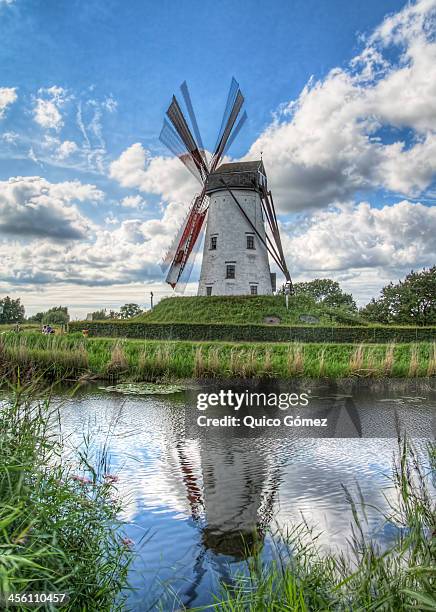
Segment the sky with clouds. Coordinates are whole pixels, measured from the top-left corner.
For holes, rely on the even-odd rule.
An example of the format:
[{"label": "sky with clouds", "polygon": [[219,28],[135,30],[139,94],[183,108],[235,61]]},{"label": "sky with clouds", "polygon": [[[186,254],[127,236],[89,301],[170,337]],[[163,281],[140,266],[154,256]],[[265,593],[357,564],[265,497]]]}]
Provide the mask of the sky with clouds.
[{"label": "sky with clouds", "polygon": [[[398,1],[301,0],[200,2],[93,0],[0,0],[0,295],[22,296],[28,315],[56,304],[66,304],[75,318],[100,307],[116,308],[130,300],[147,306],[151,289],[157,299],[171,294],[158,264],[173,238],[198,187],[188,171],[161,146],[158,137],[164,113],[172,94],[184,79],[188,81],[205,144],[213,147],[231,77],[236,76],[244,93],[249,120],[228,153],[233,160],[263,158],[279,216],[286,256],[294,281],[325,277],[335,278],[364,305],[382,286],[405,275],[408,271],[436,264],[436,0]],[[185,293],[195,294],[199,260]]]}]

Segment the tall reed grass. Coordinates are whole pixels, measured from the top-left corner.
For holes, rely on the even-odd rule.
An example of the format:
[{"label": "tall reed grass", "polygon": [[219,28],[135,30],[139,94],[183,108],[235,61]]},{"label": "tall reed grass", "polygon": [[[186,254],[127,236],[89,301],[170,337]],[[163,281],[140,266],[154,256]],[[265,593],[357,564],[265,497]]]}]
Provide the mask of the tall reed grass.
[{"label": "tall reed grass", "polygon": [[[121,591],[125,587],[131,554],[120,534],[116,517],[119,510],[118,503],[113,504],[113,488],[96,469],[92,468],[84,456],[78,459],[75,471],[59,461],[61,447],[52,425],[57,416],[47,399],[41,399],[35,388],[18,384],[7,390],[0,404],[0,417],[2,425],[0,436],[0,594],[4,603],[9,593],[46,592],[63,592],[69,594],[69,601],[62,609],[73,612],[79,610],[104,611],[124,609]],[[28,610],[25,605],[14,609]]]},{"label": "tall reed grass", "polygon": [[77,334],[49,337],[34,333],[18,334],[9,333],[0,335],[0,373],[21,370],[21,376],[31,376],[43,372],[45,376],[53,380],[63,377],[76,378],[86,376],[133,381],[151,381],[159,379],[220,377],[259,378],[325,377],[332,379],[350,376],[361,377],[415,377],[434,376],[436,372],[436,343],[397,344],[379,345],[275,343],[269,344],[213,342],[153,341],[97,338],[84,338]]},{"label": "tall reed grass", "polygon": [[430,349],[429,354],[428,364],[427,371],[427,376],[431,377],[436,375],[436,343],[433,343]]}]

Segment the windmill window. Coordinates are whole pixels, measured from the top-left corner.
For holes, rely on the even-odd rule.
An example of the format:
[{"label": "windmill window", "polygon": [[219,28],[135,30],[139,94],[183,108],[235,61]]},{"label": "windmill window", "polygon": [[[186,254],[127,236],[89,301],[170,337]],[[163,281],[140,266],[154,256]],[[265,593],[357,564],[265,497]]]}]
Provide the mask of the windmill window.
[{"label": "windmill window", "polygon": [[212,286],[207,286],[206,289],[206,294],[207,296],[211,296],[212,294]]},{"label": "windmill window", "polygon": [[235,277],[235,265],[233,264],[230,264],[226,265],[226,278],[229,279],[234,279]]},{"label": "windmill window", "polygon": [[251,285],[250,288],[251,295],[258,295],[258,289],[257,285]]},{"label": "windmill window", "polygon": [[217,248],[217,236],[212,236],[210,239],[210,250],[216,250]]},{"label": "windmill window", "polygon": [[247,242],[247,249],[253,250],[254,248],[255,250],[254,237],[253,235],[248,235],[246,236]]}]

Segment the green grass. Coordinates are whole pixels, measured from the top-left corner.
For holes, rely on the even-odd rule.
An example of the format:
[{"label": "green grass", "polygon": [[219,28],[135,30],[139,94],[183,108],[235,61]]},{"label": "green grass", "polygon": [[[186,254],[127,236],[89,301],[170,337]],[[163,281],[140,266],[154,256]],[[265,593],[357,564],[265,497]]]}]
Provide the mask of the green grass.
[{"label": "green grass", "polygon": [[387,497],[389,510],[379,515],[383,522],[396,530],[395,542],[386,550],[381,550],[365,532],[365,504],[363,499],[353,500],[346,490],[354,517],[354,535],[346,554],[321,553],[316,543],[316,535],[303,523],[282,536],[282,546],[277,547],[275,560],[263,563],[258,556],[248,562],[248,572],[239,575],[233,585],[223,585],[221,594],[213,607],[223,612],[282,612],[351,611],[387,611],[436,610],[436,565],[436,513],[432,485],[436,467],[436,445],[429,446],[427,457],[419,456],[405,440],[399,443],[399,452],[393,468],[393,492]]},{"label": "green grass", "polygon": [[333,309],[317,305],[307,296],[293,296],[289,298],[289,309],[286,309],[285,296],[240,296],[178,297],[162,299],[153,310],[131,320],[138,321],[162,323],[174,323],[179,322],[196,323],[263,324],[268,316],[278,317],[283,325],[306,324],[298,318],[302,315],[310,314],[319,318],[319,324],[347,324],[365,324],[358,316],[338,309]]},{"label": "green grass", "polygon": [[[120,508],[118,503],[113,503],[113,487],[102,475],[104,460],[95,469],[89,464],[89,457],[83,454],[76,456],[76,466],[74,470],[59,461],[61,448],[58,440],[51,431],[52,419],[56,417],[47,399],[39,399],[34,388],[23,387],[18,384],[3,397],[0,409],[1,428],[0,437],[0,595],[7,598],[8,593],[49,592],[68,592],[70,600],[63,610],[74,612],[78,610],[103,611],[123,609],[123,598],[120,594],[125,585],[131,554],[119,533],[116,516]],[[25,605],[14,609],[29,610]],[[38,609],[49,609],[43,605]]]},{"label": "green grass", "polygon": [[[21,330],[30,331],[40,331],[42,326],[42,324],[36,323],[20,323],[19,325],[21,329]],[[3,332],[11,331],[15,330],[16,325],[15,323],[11,323],[7,324],[4,323],[0,324],[0,334]]]},{"label": "green grass", "polygon": [[299,377],[336,379],[350,376],[361,377],[417,377],[434,376],[436,372],[436,344],[427,343],[386,345],[378,344],[356,345],[350,344],[248,343],[130,340],[109,338],[84,338],[79,334],[48,336],[40,334],[10,334],[0,336],[0,373],[7,374],[20,368],[21,374],[29,376],[42,372],[52,380],[93,375],[101,378],[131,381],[154,381],[159,379],[204,378],[214,377],[245,378],[264,377],[285,378]]}]

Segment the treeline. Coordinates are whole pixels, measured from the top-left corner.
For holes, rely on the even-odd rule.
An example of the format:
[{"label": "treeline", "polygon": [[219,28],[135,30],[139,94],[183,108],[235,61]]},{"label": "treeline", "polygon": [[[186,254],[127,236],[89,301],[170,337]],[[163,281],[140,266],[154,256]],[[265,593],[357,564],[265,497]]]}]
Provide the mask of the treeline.
[{"label": "treeline", "polygon": [[[67,306],[56,306],[51,308],[46,311],[39,312],[27,318],[25,316],[25,309],[20,298],[13,299],[8,296],[0,300],[0,324],[17,324],[26,322],[31,323],[58,325],[64,325],[71,321]],[[138,315],[143,312],[137,304],[129,303],[121,307],[119,311],[116,311],[103,309],[90,313],[91,320],[128,319]]]},{"label": "treeline", "polygon": [[[358,314],[366,322],[407,325],[436,325],[436,266],[416,272],[412,271],[402,280],[397,283],[392,282],[383,288],[378,298],[374,298],[365,306],[359,310],[352,295],[343,291],[338,282],[330,279],[318,279],[308,282],[295,283],[294,288],[296,295],[307,295],[318,305],[340,310],[345,313]],[[11,324],[25,322],[25,310],[19,298],[13,299],[7,296],[0,300],[0,323]],[[70,320],[67,306],[56,306],[44,312],[40,312],[26,319],[30,323],[53,324],[66,324]],[[139,305],[132,302],[121,307],[119,311],[98,310],[90,314],[89,318],[94,320],[121,319],[125,320],[138,316],[143,312]]]},{"label": "treeline", "polygon": [[296,294],[303,294],[311,296],[316,303],[333,308],[339,308],[350,312],[359,313],[362,318],[369,322],[385,324],[428,325],[436,324],[436,266],[416,272],[412,271],[402,280],[397,283],[390,283],[382,289],[379,297],[373,299],[359,311],[352,295],[342,291],[338,282],[327,279],[316,279],[310,282],[296,283],[294,287]]},{"label": "treeline", "polygon": [[358,309],[355,301],[352,295],[343,291],[338,282],[330,279],[316,279],[312,281],[296,283],[294,285],[294,290],[296,295],[304,295],[312,298],[317,305],[321,305],[330,308],[338,308],[353,313],[357,313]]},{"label": "treeline", "polygon": [[380,298],[372,299],[360,312],[362,317],[371,322],[387,324],[402,324],[431,325],[436,324],[436,266],[417,272],[413,271],[402,280],[395,284],[391,282],[381,290]]},{"label": "treeline", "polygon": [[144,312],[140,307],[140,306],[134,303],[129,303],[121,306],[119,311],[109,310],[109,312],[105,309],[98,310],[90,313],[90,318],[93,320],[126,319],[132,318],[141,314]]},{"label": "treeline", "polygon": [[55,306],[44,312],[40,312],[26,319],[25,316],[25,309],[20,298],[13,299],[8,296],[0,300],[0,324],[18,324],[26,321],[30,323],[53,324],[64,324],[68,323],[70,319],[68,311],[68,307],[60,306]]}]

